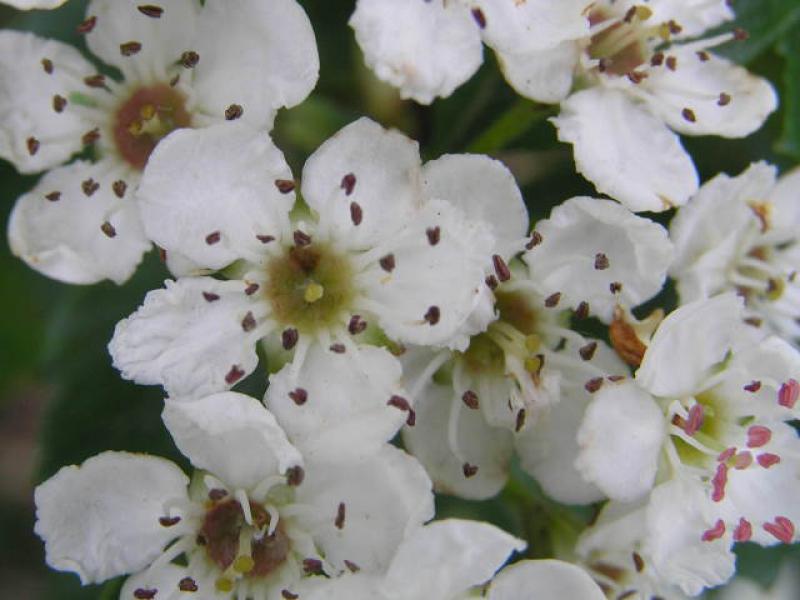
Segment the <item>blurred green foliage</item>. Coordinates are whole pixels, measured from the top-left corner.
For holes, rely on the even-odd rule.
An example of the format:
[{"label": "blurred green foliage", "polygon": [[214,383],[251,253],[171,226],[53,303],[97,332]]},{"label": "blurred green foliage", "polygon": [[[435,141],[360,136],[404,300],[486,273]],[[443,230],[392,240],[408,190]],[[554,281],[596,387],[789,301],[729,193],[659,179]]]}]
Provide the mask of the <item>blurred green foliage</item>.
[{"label": "blurred green foliage", "polygon": [[[152,452],[185,464],[160,423],[161,394],[158,389],[135,386],[120,379],[105,350],[116,322],[133,311],[148,290],[159,286],[168,273],[152,252],[131,282],[120,288],[109,283],[88,287],[71,287],[52,282],[28,269],[4,247],[0,257],[2,340],[0,347],[0,410],[27,385],[43,381],[51,392],[42,424],[37,482],[51,475],[62,465],[80,462],[91,455],[107,449]],[[400,129],[418,140],[425,160],[450,152],[486,152],[503,158],[516,172],[535,220],[547,215],[552,206],[575,194],[593,194],[592,186],[575,173],[569,148],[557,142],[554,129],[545,119],[555,111],[519,98],[504,81],[490,50],[485,49],[485,63],[476,75],[449,98],[424,108],[399,99],[394,91],[378,83],[366,69],[347,23],[354,1],[300,0],[312,20],[320,49],[321,75],[316,92],[302,105],[279,115],[274,135],[298,178],[304,161],[318,145],[345,124],[363,114]],[[749,40],[726,44],[719,51],[770,79],[778,90],[783,104],[760,131],[744,140],[697,138],[684,140],[705,180],[721,170],[736,174],[754,160],[765,159],[786,168],[800,160],[800,3],[796,0],[735,0],[739,26],[749,31]],[[514,481],[499,498],[481,504],[443,497],[438,499],[439,514],[489,520],[519,535],[538,535],[545,525],[585,523],[590,515],[585,511],[558,508],[544,499],[530,479],[516,468]],[[0,560],[47,578],[45,600],[113,599],[118,594],[119,582],[81,589],[76,577],[44,570],[42,552],[33,535],[32,507],[0,507],[0,537],[5,541]],[[0,26],[31,31],[84,47],[74,27],[83,19],[86,1],[70,0],[60,10],[23,13],[0,7]],[[798,554],[796,549],[766,550],[748,544],[739,549],[741,572],[766,584],[774,577],[781,554]],[[18,175],[9,164],[0,162],[0,203],[5,222],[16,198],[35,183],[36,177]],[[548,539],[528,550],[531,556],[547,556],[559,540]],[[263,376],[255,375],[244,385],[255,396],[264,390]],[[24,557],[12,556],[15,546],[28,549]]]}]

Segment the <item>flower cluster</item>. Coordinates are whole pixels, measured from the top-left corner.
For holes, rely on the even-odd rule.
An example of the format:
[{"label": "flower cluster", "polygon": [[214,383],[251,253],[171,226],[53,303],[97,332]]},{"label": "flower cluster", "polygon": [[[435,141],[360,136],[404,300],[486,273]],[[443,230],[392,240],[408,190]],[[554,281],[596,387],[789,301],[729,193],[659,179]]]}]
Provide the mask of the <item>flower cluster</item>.
[{"label": "flower cluster", "polygon": [[[456,599],[579,598],[682,598],[725,583],[735,574],[734,543],[791,544],[800,537],[800,403],[800,244],[800,170],[778,176],[776,168],[759,161],[737,176],[719,175],[702,185],[678,134],[744,137],[759,128],[778,103],[771,84],[710,51],[743,33],[702,36],[735,16],[725,0],[358,0],[350,23],[370,69],[423,105],[449,95],[481,66],[483,42],[494,50],[507,81],[520,95],[560,108],[553,121],[560,140],[573,145],[576,169],[596,185],[597,196],[572,196],[533,224],[514,175],[501,161],[480,154],[447,154],[423,163],[417,141],[364,117],[345,125],[311,154],[297,173],[269,134],[278,110],[300,104],[316,85],[320,62],[310,20],[296,0],[172,0],[159,5],[113,0],[92,0],[78,29],[106,68],[99,69],[73,47],[24,32],[0,31],[0,155],[23,173],[45,173],[33,189],[17,200],[8,225],[9,246],[33,269],[66,283],[125,282],[155,244],[171,276],[109,333],[109,358],[123,379],[164,389],[163,423],[193,472],[156,456],[108,451],[61,470],[36,488],[37,522],[50,567],[77,573],[84,585],[127,575],[119,599]],[[595,505],[596,519],[549,532],[556,541],[548,559],[507,561],[539,540],[518,538],[486,522],[436,518],[434,492],[479,501],[498,496],[511,479],[536,482],[542,506]],[[252,374],[268,382],[263,401],[242,393],[240,384]],[[662,300],[669,277],[677,284],[678,307]]]}]

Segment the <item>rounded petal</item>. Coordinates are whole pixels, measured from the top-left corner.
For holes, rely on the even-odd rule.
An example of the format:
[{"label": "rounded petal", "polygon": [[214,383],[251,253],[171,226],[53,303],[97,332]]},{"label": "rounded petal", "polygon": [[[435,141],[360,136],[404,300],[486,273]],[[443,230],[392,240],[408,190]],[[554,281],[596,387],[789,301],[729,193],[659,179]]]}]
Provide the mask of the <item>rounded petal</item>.
[{"label": "rounded petal", "polygon": [[543,241],[524,255],[532,278],[545,297],[557,292],[561,294],[560,304],[576,307],[583,301],[588,301],[594,314],[606,322],[610,322],[615,305],[637,306],[659,292],[663,286],[672,256],[672,247],[664,227],[648,219],[636,216],[626,208],[610,201],[585,197],[571,198],[553,209],[549,218],[537,223],[536,228]]},{"label": "rounded petal", "polygon": [[199,16],[197,38],[192,42],[201,59],[195,69],[193,85],[200,112],[222,119],[228,106],[237,105],[243,107],[242,119],[260,128],[271,127],[275,112],[282,107],[292,107],[303,101],[316,85],[319,69],[319,59],[314,35],[309,18],[296,0],[209,0],[205,4]]},{"label": "rounded petal", "polygon": [[[113,0],[92,0],[87,7],[87,17],[96,17],[95,27],[86,35],[86,42],[90,50],[105,62],[121,70],[127,82],[140,82],[145,84],[168,81],[173,77],[169,70],[177,64],[183,52],[192,50],[196,32],[196,21],[200,6],[198,0],[173,0],[160,6],[161,12],[155,13],[138,9],[143,5],[136,2]],[[142,44],[140,50],[131,56],[121,52],[120,45],[132,41]]]},{"label": "rounded petal", "polygon": [[800,193],[800,167],[796,167],[790,171],[781,175],[770,195],[769,199],[774,211],[774,217],[772,223],[775,231],[773,235],[782,240],[793,240],[797,238],[800,225],[800,202],[797,202],[797,198]]},{"label": "rounded petal", "polygon": [[445,155],[436,160],[426,163],[423,168],[423,189],[427,197],[445,200],[458,207],[471,219],[486,222],[498,243],[493,252],[508,260],[520,250],[520,242],[527,235],[529,216],[521,194],[513,175],[502,162],[483,155]]},{"label": "rounded petal", "polygon": [[622,501],[632,501],[644,495],[652,488],[655,478],[659,455],[666,435],[666,428],[662,411],[649,394],[630,381],[604,385],[595,394],[577,434],[578,444],[581,449],[575,464],[587,480],[595,484],[610,498]]},{"label": "rounded petal", "polygon": [[[353,456],[371,454],[394,436],[406,420],[407,414],[388,404],[390,397],[404,394],[400,384],[401,370],[399,361],[383,348],[368,346],[354,347],[342,354],[323,348],[318,344],[312,344],[299,371],[290,363],[271,378],[264,402],[282,425],[294,444],[299,447],[307,458],[333,456],[348,460]],[[299,405],[288,395],[299,387],[306,391],[306,401]]]},{"label": "rounded petal", "polygon": [[726,293],[707,300],[699,300],[682,306],[667,316],[659,326],[645,353],[640,367],[636,373],[636,382],[656,396],[678,397],[696,392],[714,367],[723,361],[734,344],[741,329],[742,301],[732,293]]},{"label": "rounded petal", "polygon": [[251,490],[267,477],[285,473],[287,469],[303,463],[300,453],[288,440],[285,433],[273,416],[257,399],[234,392],[225,392],[196,399],[171,398],[166,401],[162,417],[179,450],[186,455],[194,466],[208,471],[235,489]]},{"label": "rounded petal", "polygon": [[574,41],[569,40],[550,48],[532,50],[528,52],[505,52],[497,51],[497,57],[506,80],[521,95],[541,103],[558,103],[567,97],[572,86],[574,69],[578,62],[580,48]]},{"label": "rounded petal", "polygon": [[263,332],[257,328],[246,331],[242,323],[249,313],[257,310],[257,302],[245,293],[246,283],[238,281],[222,281],[204,277],[167,281],[165,289],[149,291],[140,309],[118,323],[109,346],[114,365],[125,378],[146,385],[162,385],[170,396],[200,396],[224,390],[254,370],[258,361],[255,345]]},{"label": "rounded petal", "polygon": [[705,53],[701,59],[696,51],[690,47],[672,46],[668,54],[677,60],[677,67],[673,70],[665,67],[648,69],[648,77],[639,84],[630,83],[631,92],[642,98],[654,113],[674,130],[685,135],[718,135],[730,138],[744,137],[759,129],[769,115],[777,108],[778,100],[775,90],[767,80],[751,74],[745,69],[713,54]]},{"label": "rounded petal", "polygon": [[414,531],[400,546],[387,572],[382,586],[389,597],[450,599],[458,597],[472,587],[487,582],[515,551],[519,552],[525,549],[526,543],[487,523],[457,519],[448,519],[430,523]]},{"label": "rounded petal", "polygon": [[376,575],[361,572],[353,574],[349,572],[335,578],[319,577],[303,578],[293,589],[296,594],[304,600],[329,600],[333,598],[347,598],[347,600],[390,600],[381,595],[379,591],[380,577]]},{"label": "rounded petal", "polygon": [[681,37],[694,37],[727,21],[734,19],[735,15],[730,3],[726,0],[652,0],[647,6],[654,12],[649,21],[656,23],[667,22],[672,19],[682,27]]},{"label": "rounded petal", "polygon": [[64,43],[40,38],[31,33],[3,30],[0,34],[0,157],[9,161],[22,173],[33,173],[53,167],[63,162],[83,147],[82,136],[94,126],[76,111],[68,101],[59,113],[54,108],[54,99],[57,95],[66,100],[74,90],[87,90],[82,78],[95,72],[93,67],[76,49]]},{"label": "rounded petal", "polygon": [[[537,600],[561,600],[565,598],[572,598],[584,600],[604,600],[605,596],[600,588],[584,570],[575,565],[560,560],[528,560],[516,563],[502,570],[494,580],[489,588],[488,600],[518,600],[525,597],[535,598]],[[528,595],[535,589],[533,597]]]},{"label": "rounded petal", "polygon": [[32,191],[19,198],[9,219],[8,230],[9,245],[12,251],[34,269],[52,278],[69,283],[87,284],[109,279],[120,285],[132,275],[145,253],[151,246],[142,228],[136,204],[129,198],[119,198],[112,187],[117,178],[111,170],[114,166],[106,162],[95,164],[79,161],[67,166],[56,168],[46,174]]},{"label": "rounded petal", "polygon": [[[302,196],[309,206],[319,213],[321,223],[346,233],[349,245],[355,248],[367,248],[381,241],[394,230],[410,219],[421,202],[419,145],[397,131],[385,129],[367,118],[362,118],[343,128],[319,147],[305,163],[302,178]],[[357,228],[353,225],[350,206],[354,202],[361,208],[362,219]]]},{"label": "rounded petal", "polygon": [[636,104],[621,91],[595,88],[575,93],[561,104],[561,114],[552,120],[558,129],[559,140],[573,144],[576,167],[599,191],[617,200],[635,212],[646,211],[659,212],[686,203],[698,187],[698,177],[691,159],[683,148],[677,135],[673,133],[655,116],[644,107]]},{"label": "rounded petal", "polygon": [[[432,479],[437,492],[477,500],[487,499],[498,494],[507,481],[513,452],[513,439],[510,430],[489,425],[480,410],[471,410],[463,406],[461,398],[451,387],[434,384],[420,394],[415,404],[416,422],[414,426],[403,428],[403,439],[405,446],[425,467]],[[451,418],[457,419],[454,434],[457,450],[453,448],[449,428]],[[468,478],[464,474],[464,463],[477,467],[477,472]]]},{"label": "rounded petal", "polygon": [[304,523],[327,560],[337,569],[348,569],[343,561],[348,560],[366,572],[373,572],[387,568],[400,542],[411,532],[435,515],[430,480],[416,460],[393,446],[386,445],[369,456],[343,463],[334,460],[306,462],[304,482],[296,490],[296,503],[309,506],[315,518],[310,522]]},{"label": "rounded petal", "polygon": [[101,582],[107,579],[140,570],[159,556],[167,542],[176,537],[175,532],[159,524],[159,518],[165,516],[164,507],[168,502],[185,500],[188,479],[176,465],[161,458],[117,452],[106,452],[88,459],[80,466],[67,466],[35,489],[37,516],[35,531],[45,542],[46,560],[52,568],[76,572],[84,584]]},{"label": "rounded petal", "polygon": [[398,88],[403,98],[411,98],[422,104],[429,104],[437,97],[446,97],[474,74],[482,63],[482,47],[478,25],[460,4],[438,0],[426,2],[398,2],[394,0],[359,0],[349,23],[355,32],[356,39],[364,54],[366,64],[383,80]]},{"label": "rounded petal", "polygon": [[275,181],[292,181],[292,176],[283,156],[268,136],[241,123],[224,123],[204,129],[185,129],[174,132],[162,141],[150,157],[137,195],[145,229],[153,241],[168,252],[174,251],[199,266],[219,270],[238,259],[263,255],[263,243],[257,236],[280,237],[295,199],[293,190],[282,194]]}]

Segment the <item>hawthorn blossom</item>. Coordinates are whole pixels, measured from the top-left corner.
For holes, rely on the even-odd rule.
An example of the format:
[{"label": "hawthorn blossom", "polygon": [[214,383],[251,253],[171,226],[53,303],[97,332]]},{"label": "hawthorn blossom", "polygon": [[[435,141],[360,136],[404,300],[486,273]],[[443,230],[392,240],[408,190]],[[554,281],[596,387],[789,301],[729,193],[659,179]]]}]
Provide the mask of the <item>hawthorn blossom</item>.
[{"label": "hawthorn blossom", "polygon": [[388,444],[372,455],[349,461],[338,461],[336,456],[305,461],[272,417],[257,400],[235,393],[224,393],[189,402],[170,399],[162,416],[177,445],[197,470],[190,481],[176,465],[157,457],[109,451],[86,460],[81,466],[66,466],[36,489],[37,533],[45,542],[47,563],[54,568],[78,573],[84,585],[131,573],[120,592],[120,600],[175,599],[197,592],[204,598],[251,600],[290,598],[304,578],[321,574],[334,578],[351,571],[381,573],[389,566],[400,542],[434,515],[429,479],[415,460]]},{"label": "hawthorn blossom", "polygon": [[800,283],[796,279],[800,263],[800,204],[797,200],[800,190],[800,168],[777,179],[775,168],[762,162],[755,163],[737,177],[720,174],[704,185],[690,203],[678,211],[670,226],[670,234],[676,248],[675,260],[670,268],[670,275],[676,279],[681,301],[686,303],[728,291],[737,291],[745,300],[745,317],[749,323],[782,336],[791,342],[800,338]]},{"label": "hawthorn blossom", "polygon": [[[256,342],[290,351],[293,402],[303,405],[309,393],[300,377],[306,356],[312,348],[351,357],[351,368],[360,368],[359,347],[381,345],[396,349],[407,343],[464,348],[471,332],[482,329],[491,316],[473,317],[487,300],[483,289],[483,263],[488,260],[493,235],[482,223],[470,221],[458,208],[426,192],[420,184],[422,173],[417,145],[400,133],[385,130],[366,118],[343,129],[311,155],[303,170],[302,193],[307,208],[289,215],[295,202],[294,181],[285,160],[267,136],[235,124],[177,132],[156,149],[140,189],[143,220],[149,236],[180,264],[186,276],[167,282],[166,289],[150,292],[139,310],[119,323],[108,349],[124,377],[146,384],[162,384],[171,395],[200,395],[228,388],[257,367]],[[388,400],[414,422],[408,399],[398,396]],[[196,274],[222,269],[232,279],[222,280]],[[384,347],[384,364],[396,361]],[[456,178],[473,164],[469,164],[450,174]],[[271,368],[280,359],[272,353]]]},{"label": "hawthorn blossom", "polygon": [[798,418],[800,354],[777,336],[756,340],[743,329],[741,304],[732,293],[690,303],[670,314],[659,326],[646,350],[634,379],[608,384],[596,392],[577,435],[581,450],[575,464],[581,473],[614,500],[630,503],[645,502],[647,546],[654,571],[690,595],[725,581],[734,573],[732,543],[750,541],[765,545],[797,541],[798,512],[800,440],[788,421]]},{"label": "hawthorn blossom", "polygon": [[[73,47],[29,33],[5,30],[0,35],[0,155],[23,173],[47,172],[32,191],[19,198],[9,221],[8,236],[12,251],[35,269],[53,278],[72,283],[92,283],[108,278],[120,284],[128,279],[151,244],[140,222],[136,192],[143,171],[154,148],[175,129],[204,127],[236,118],[259,130],[270,129],[278,107],[298,105],[317,83],[318,59],[313,32],[306,14],[294,0],[260,2],[253,0],[173,0],[161,6],[124,0],[93,0],[87,7],[86,20],[77,26],[95,56],[121,73],[121,80],[102,74]],[[80,151],[90,151],[92,158],[61,166]]]},{"label": "hawthorn blossom", "polygon": [[[536,477],[551,496],[568,503],[588,503],[604,497],[598,488],[585,482],[571,465],[579,451],[574,437],[564,431],[577,428],[586,406],[607,377],[614,379],[628,375],[628,368],[602,340],[589,339],[570,328],[570,308],[583,320],[591,312],[604,321],[611,321],[617,302],[636,306],[661,290],[671,258],[671,246],[664,228],[610,201],[592,198],[572,198],[554,209],[550,217],[538,223],[521,259],[506,264],[509,250],[498,250],[487,283],[493,290],[495,318],[485,331],[471,337],[468,348],[455,352],[412,349],[404,359],[409,393],[418,397],[415,407],[417,413],[416,426],[403,429],[406,446],[426,467],[439,491],[477,499],[493,496],[504,486],[513,452],[519,454],[523,468]],[[498,238],[517,239],[525,224],[500,216],[515,209],[498,203],[493,206],[496,228],[506,232]],[[461,195],[469,206],[470,194]]]}]

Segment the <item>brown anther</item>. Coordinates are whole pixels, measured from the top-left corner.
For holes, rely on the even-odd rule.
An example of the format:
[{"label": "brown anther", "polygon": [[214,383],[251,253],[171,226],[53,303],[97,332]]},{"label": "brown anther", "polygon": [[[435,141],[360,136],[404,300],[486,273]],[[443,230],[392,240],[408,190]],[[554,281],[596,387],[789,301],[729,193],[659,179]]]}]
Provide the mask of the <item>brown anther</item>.
[{"label": "brown anther", "polygon": [[423,317],[425,321],[429,323],[431,326],[435,325],[439,322],[440,318],[440,310],[438,306],[430,306]]},{"label": "brown anther", "polygon": [[217,244],[221,239],[221,234],[219,231],[215,231],[208,234],[205,239],[206,244],[211,245]]},{"label": "brown anther", "polygon": [[485,279],[485,283],[489,289],[494,290],[499,286],[499,282],[495,276],[490,274]]},{"label": "brown anther", "polygon": [[136,54],[141,51],[142,47],[141,43],[137,41],[131,41],[124,43],[120,44],[120,52],[122,56],[132,56]]},{"label": "brown anther", "polygon": [[356,177],[353,173],[349,173],[344,175],[342,179],[340,184],[340,188],[344,190],[347,196],[351,195],[354,189],[356,182]]},{"label": "brown anther", "polygon": [[348,570],[353,573],[357,573],[361,570],[359,566],[353,562],[346,559],[343,561]]},{"label": "brown anther", "polygon": [[337,513],[334,522],[335,528],[342,530],[345,524],[346,508],[345,503],[340,502],[337,508]]},{"label": "brown anther", "polygon": [[209,491],[208,495],[211,500],[216,502],[228,496],[227,490],[219,488],[215,488]]},{"label": "brown anther", "polygon": [[441,230],[439,226],[428,228],[426,230],[426,234],[428,241],[431,246],[435,246],[439,243],[441,234]]},{"label": "brown anther", "polygon": [[312,558],[307,558],[302,561],[303,569],[306,574],[313,575],[323,575],[323,565],[321,560]]},{"label": "brown anther", "polygon": [[85,180],[81,183],[82,190],[87,197],[89,197],[95,193],[99,189],[100,185],[96,181],[90,178]]},{"label": "brown anther", "polygon": [[619,293],[622,289],[622,283],[620,282],[616,282],[616,281],[610,283],[609,288],[610,292],[613,294]]},{"label": "brown anther", "polygon": [[242,321],[241,324],[243,331],[249,332],[256,328],[257,323],[253,314],[251,311],[248,311]]},{"label": "brown anther", "polygon": [[233,365],[225,376],[225,381],[228,385],[232,385],[243,377],[246,373],[237,365]]},{"label": "brown anther", "polygon": [[504,260],[500,255],[495,254],[492,257],[493,266],[498,278],[500,282],[508,281],[511,277],[511,272],[508,266]]},{"label": "brown anther", "polygon": [[27,149],[30,155],[33,156],[37,153],[40,147],[40,143],[37,138],[33,137],[29,137],[26,141]]},{"label": "brown anther", "polygon": [[167,251],[163,248],[156,246],[158,252],[159,258],[159,260],[164,264],[167,260]]},{"label": "brown anther", "polygon": [[416,420],[416,412],[412,409],[411,408],[408,412],[406,420],[406,424],[410,427],[411,427],[415,426]]},{"label": "brown anther", "polygon": [[626,74],[627,78],[634,84],[638,84],[649,76],[646,72],[638,71],[631,71]]},{"label": "brown anther", "polygon": [[674,71],[677,69],[677,58],[674,56],[669,56],[665,59],[666,65],[669,70]]},{"label": "brown anther", "polygon": [[586,344],[579,349],[579,354],[584,361],[588,361],[592,359],[598,346],[596,342],[593,341]]},{"label": "brown anther", "polygon": [[308,395],[307,391],[303,388],[299,388],[299,387],[289,392],[288,396],[291,398],[296,405],[301,406],[305,404],[308,399]]},{"label": "brown anther", "polygon": [[596,377],[587,381],[584,386],[585,390],[590,393],[594,393],[600,389],[604,381],[602,377]]},{"label": "brown anther", "polygon": [[696,116],[693,110],[689,108],[683,108],[681,113],[683,118],[688,122],[692,123],[696,122]]},{"label": "brown anther", "polygon": [[186,592],[198,592],[198,587],[196,581],[190,577],[184,577],[179,581],[178,586],[179,591]]},{"label": "brown anther", "polygon": [[485,29],[487,24],[486,18],[482,10],[478,8],[474,8],[471,12],[473,18],[478,25],[481,29]]},{"label": "brown anther", "polygon": [[296,487],[302,484],[305,475],[304,470],[301,466],[297,465],[290,468],[286,470],[287,485],[292,487]]},{"label": "brown anther", "polygon": [[379,260],[379,264],[382,269],[387,272],[392,272],[396,265],[396,261],[394,255],[390,253],[384,256]]},{"label": "brown anther", "polygon": [[636,571],[640,573],[644,570],[645,564],[643,558],[636,552],[632,552],[632,558]]},{"label": "brown anther", "polygon": [[605,58],[600,58],[598,61],[598,69],[600,73],[605,72],[608,68],[608,60]]},{"label": "brown anther", "polygon": [[198,53],[194,51],[186,51],[182,53],[180,58],[180,62],[183,67],[188,69],[193,68],[199,63],[200,58]]},{"label": "brown anther", "polygon": [[680,26],[675,20],[670,20],[667,24],[670,34],[675,35],[680,34],[683,30],[682,26]]},{"label": "brown anther", "polygon": [[210,303],[213,302],[217,301],[221,298],[218,294],[210,292],[202,291],[202,295],[205,301]]},{"label": "brown anther", "polygon": [[54,66],[52,61],[51,60],[47,58],[43,58],[41,61],[42,66],[44,70],[47,74],[52,74],[54,70]]},{"label": "brown anther", "polygon": [[749,33],[745,30],[738,27],[733,30],[734,39],[738,41],[744,41],[749,39]]},{"label": "brown anther", "polygon": [[744,386],[743,387],[744,390],[753,393],[758,392],[761,388],[761,382],[757,380],[755,380],[750,383]]},{"label": "brown anther", "polygon": [[154,18],[160,18],[164,11],[162,7],[155,5],[140,5],[137,7],[139,12],[149,17]]},{"label": "brown anther", "polygon": [[587,301],[581,301],[575,311],[575,317],[582,320],[588,318],[590,313],[590,307]]},{"label": "brown anther", "polygon": [[392,406],[404,412],[408,412],[412,410],[408,400],[401,396],[397,395],[392,395],[388,401],[387,400],[387,405]]},{"label": "brown anther", "polygon": [[541,243],[543,239],[540,233],[536,231],[531,231],[531,239],[527,242],[525,247],[529,250]]},{"label": "brown anther", "polygon": [[58,191],[54,191],[45,195],[45,197],[48,201],[53,202],[60,200],[61,194],[62,193]]},{"label": "brown anther", "polygon": [[52,102],[53,110],[57,113],[62,113],[67,104],[67,99],[60,95],[57,94],[53,96]]},{"label": "brown anther", "polygon": [[466,390],[462,395],[462,400],[465,405],[469,408],[475,410],[479,409],[479,399],[477,395],[474,391],[470,390]]},{"label": "brown anther", "polygon": [[357,335],[363,332],[367,327],[367,322],[362,319],[360,315],[353,315],[350,320],[348,324],[348,330],[351,335]]},{"label": "brown anther", "polygon": [[698,58],[701,62],[706,62],[710,60],[710,56],[708,52],[700,50],[696,54]]},{"label": "brown anther", "polygon": [[550,308],[557,306],[560,300],[561,296],[561,292],[556,292],[545,298],[544,303],[545,307]]},{"label": "brown anther", "polygon": [[84,34],[90,33],[95,27],[97,22],[97,16],[90,16],[80,23],[76,28],[77,33]]},{"label": "brown anther", "polygon": [[524,426],[526,418],[526,409],[520,409],[516,415],[515,428],[515,432],[520,432]]},{"label": "brown anther", "polygon": [[462,467],[462,471],[465,478],[470,478],[477,474],[479,468],[475,465],[472,465],[468,463],[464,463]]},{"label": "brown anther", "polygon": [[88,87],[95,88],[105,88],[105,76],[101,74],[94,75],[85,77],[83,81]]},{"label": "brown anther", "polygon": [[177,516],[172,517],[160,517],[158,520],[160,525],[164,527],[171,527],[175,525],[181,521],[181,517]]},{"label": "brown anther", "polygon": [[657,67],[662,65],[664,61],[665,56],[664,56],[663,52],[655,52],[651,58],[650,62],[651,66]]},{"label": "brown anther", "polygon": [[138,588],[134,590],[133,595],[137,600],[151,600],[155,597],[157,593],[157,589],[152,589]]},{"label": "brown anther", "polygon": [[171,87],[175,87],[180,80],[180,73],[177,73],[169,82],[169,86]]},{"label": "brown anther", "polygon": [[346,347],[344,344],[340,343],[335,343],[331,345],[330,344],[329,350],[335,353],[340,354],[344,354],[346,351]]},{"label": "brown anther", "polygon": [[283,194],[287,194],[291,192],[295,189],[296,185],[295,180],[283,179],[276,179],[274,183],[278,190]]},{"label": "brown anther", "polygon": [[748,317],[743,320],[743,322],[754,327],[761,327],[763,323],[763,320],[757,317]]},{"label": "brown anther", "polygon": [[293,593],[287,589],[283,589],[282,591],[281,589],[281,597],[287,600],[295,600],[299,598],[298,594]]},{"label": "brown anther", "polygon": [[238,104],[230,104],[226,109],[224,113],[225,119],[230,121],[235,120],[239,118],[243,115],[243,107]]},{"label": "brown anther", "polygon": [[248,284],[244,291],[246,295],[250,296],[254,294],[260,289],[260,285],[257,283],[253,282],[253,283]]},{"label": "brown anther", "polygon": [[118,198],[122,199],[126,193],[127,187],[127,183],[122,180],[115,180],[112,185],[112,189],[114,193]]},{"label": "brown anther", "polygon": [[310,245],[312,240],[311,236],[304,232],[300,230],[295,230],[293,233],[293,239],[295,246],[302,247]]},{"label": "brown anther", "polygon": [[258,239],[261,243],[266,244],[271,242],[275,240],[275,237],[270,235],[264,235],[258,234],[260,235],[256,235],[256,239]]},{"label": "brown anther", "polygon": [[636,15],[637,11],[637,7],[635,6],[631,6],[627,11],[624,16],[624,22],[629,23],[631,23]]},{"label": "brown anther", "polygon": [[723,92],[719,94],[719,99],[718,97],[717,104],[720,106],[727,106],[731,101],[731,96],[728,94]]},{"label": "brown anther", "polygon": [[297,329],[293,328],[287,328],[282,332],[281,337],[282,345],[285,350],[291,350],[295,346],[299,339],[299,333]]},{"label": "brown anther", "polygon": [[82,145],[87,146],[93,144],[99,140],[101,135],[98,127],[89,131],[82,136]]},{"label": "brown anther", "polygon": [[117,233],[115,228],[110,222],[106,221],[106,222],[102,223],[100,229],[107,237],[112,238],[116,237]]},{"label": "brown anther", "polygon": [[350,207],[350,215],[352,223],[356,226],[360,225],[363,219],[363,212],[361,206],[355,202],[351,202]]},{"label": "brown anther", "polygon": [[597,270],[604,270],[608,268],[610,263],[608,257],[603,253],[596,253],[594,263],[594,268]]}]

